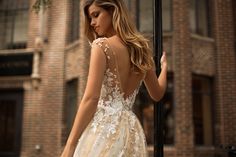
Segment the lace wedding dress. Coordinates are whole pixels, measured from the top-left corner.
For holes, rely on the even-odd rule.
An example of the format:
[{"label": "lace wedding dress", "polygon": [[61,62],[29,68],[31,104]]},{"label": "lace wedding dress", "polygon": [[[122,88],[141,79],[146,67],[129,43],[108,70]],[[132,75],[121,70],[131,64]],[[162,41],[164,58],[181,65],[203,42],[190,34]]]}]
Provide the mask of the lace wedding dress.
[{"label": "lace wedding dress", "polygon": [[139,121],[135,115],[132,111],[133,103],[134,105],[135,98],[138,92],[139,88],[135,89],[133,93],[126,97],[125,98],[120,83],[120,79],[118,71],[118,67],[116,61],[116,57],[110,47],[108,42],[106,38],[97,38],[92,44],[92,46],[98,46],[102,49],[106,56],[107,67],[104,76],[101,92],[100,98],[98,104],[97,110],[93,118],[84,131],[80,139],[79,140],[76,148],[73,157],[147,157],[146,142],[144,132],[141,125]]}]

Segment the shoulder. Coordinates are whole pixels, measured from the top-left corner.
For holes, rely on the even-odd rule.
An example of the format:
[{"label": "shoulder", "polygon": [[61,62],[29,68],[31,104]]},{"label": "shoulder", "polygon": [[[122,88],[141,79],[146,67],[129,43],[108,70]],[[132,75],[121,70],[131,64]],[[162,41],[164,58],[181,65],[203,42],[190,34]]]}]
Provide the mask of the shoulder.
[{"label": "shoulder", "polygon": [[104,47],[107,43],[107,38],[103,37],[102,38],[98,38],[93,41],[92,44],[92,48],[95,46],[99,46],[100,48]]},{"label": "shoulder", "polygon": [[93,41],[91,45],[92,47],[92,51],[94,49],[98,49],[102,50],[106,55],[107,53],[110,48],[108,40],[110,39],[103,37],[102,38],[98,38]]}]

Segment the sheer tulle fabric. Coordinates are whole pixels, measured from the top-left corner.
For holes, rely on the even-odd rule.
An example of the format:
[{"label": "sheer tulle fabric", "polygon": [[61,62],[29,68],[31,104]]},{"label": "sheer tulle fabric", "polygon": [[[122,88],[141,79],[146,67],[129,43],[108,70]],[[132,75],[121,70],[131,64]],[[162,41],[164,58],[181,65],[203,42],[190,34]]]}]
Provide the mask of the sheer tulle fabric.
[{"label": "sheer tulle fabric", "polygon": [[108,42],[106,38],[100,38],[95,40],[92,44],[92,46],[98,46],[102,49],[106,56],[107,64],[107,68],[105,73],[99,101],[97,110],[93,118],[83,133],[79,140],[73,157],[147,157],[146,142],[144,133],[139,121],[135,115],[132,111],[133,103],[134,105],[135,98],[138,92],[139,88],[135,89],[132,94],[125,98],[121,88],[117,64],[115,55],[111,49]]}]

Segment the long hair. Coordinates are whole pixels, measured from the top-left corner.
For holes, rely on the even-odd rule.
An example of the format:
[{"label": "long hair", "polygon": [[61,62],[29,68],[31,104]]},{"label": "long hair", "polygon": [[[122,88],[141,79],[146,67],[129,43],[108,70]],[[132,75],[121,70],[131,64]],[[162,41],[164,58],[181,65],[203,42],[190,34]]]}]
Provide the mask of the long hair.
[{"label": "long hair", "polygon": [[94,30],[90,24],[91,20],[90,20],[88,12],[88,8],[94,3],[97,6],[102,8],[106,10],[112,9],[113,10],[112,21],[113,27],[118,36],[120,37],[122,41],[126,44],[129,51],[130,59],[132,64],[132,68],[135,72],[139,72],[144,73],[148,70],[152,68],[154,64],[152,57],[152,51],[148,44],[149,42],[144,36],[139,33],[128,13],[128,10],[126,6],[123,1],[124,0],[85,0],[84,6],[85,22],[85,34],[91,43],[95,38],[96,40],[97,36]]}]

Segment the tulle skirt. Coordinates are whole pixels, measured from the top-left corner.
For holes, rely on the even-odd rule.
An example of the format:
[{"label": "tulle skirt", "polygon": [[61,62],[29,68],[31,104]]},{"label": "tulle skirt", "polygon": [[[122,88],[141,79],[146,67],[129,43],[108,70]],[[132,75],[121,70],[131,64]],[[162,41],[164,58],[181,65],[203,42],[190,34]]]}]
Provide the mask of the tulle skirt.
[{"label": "tulle skirt", "polygon": [[135,114],[131,111],[124,111],[116,112],[111,110],[111,108],[109,112],[105,109],[101,109],[96,112],[94,117],[85,130],[79,140],[76,148],[73,157],[148,157],[147,150],[147,146],[145,137],[143,129],[138,119]]}]

